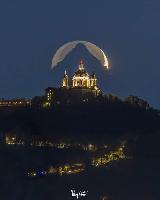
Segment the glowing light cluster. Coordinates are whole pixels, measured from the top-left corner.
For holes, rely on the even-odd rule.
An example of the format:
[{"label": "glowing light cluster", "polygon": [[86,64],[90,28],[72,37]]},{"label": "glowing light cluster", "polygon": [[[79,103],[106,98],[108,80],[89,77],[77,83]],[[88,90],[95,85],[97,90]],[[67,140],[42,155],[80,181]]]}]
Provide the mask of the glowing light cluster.
[{"label": "glowing light cluster", "polygon": [[8,107],[12,107],[27,106],[31,106],[31,100],[19,99],[13,99],[9,100],[0,100],[0,108],[1,106]]},{"label": "glowing light cluster", "polygon": [[24,141],[21,139],[19,139],[15,136],[11,136],[13,137],[5,137],[5,144],[10,145],[24,145]]},{"label": "glowing light cluster", "polygon": [[120,147],[117,150],[113,151],[110,152],[96,158],[93,158],[92,161],[92,166],[98,167],[106,165],[112,162],[117,160],[126,159],[127,157],[125,155],[124,150],[124,146]]},{"label": "glowing light cluster", "polygon": [[[80,163],[68,164],[63,165],[56,167],[50,166],[47,170],[43,170],[37,171],[39,170],[33,170],[28,172],[28,176],[31,177],[43,176],[57,174],[61,176],[64,175],[70,175],[79,173],[85,170],[85,167],[86,163],[83,163],[81,160]],[[97,157],[91,158],[91,162],[87,164],[90,165],[97,168],[97,167],[106,166],[114,161],[123,160],[123,159],[127,159],[130,158],[126,156],[124,150],[125,146],[123,145],[121,145],[121,146],[114,150]]]},{"label": "glowing light cluster", "polygon": [[63,175],[67,175],[76,174],[81,172],[85,170],[85,167],[83,163],[77,163],[70,165],[68,164],[56,167],[51,166],[46,170],[33,170],[28,172],[27,175],[30,177],[44,176],[57,174],[58,175],[62,176]]},{"label": "glowing light cluster", "polygon": [[[66,149],[70,148],[75,149],[80,149],[84,151],[93,151],[93,152],[97,151],[101,149],[106,149],[107,147],[107,145],[99,145],[99,146],[95,144],[90,143],[86,144],[73,142],[68,142],[63,140],[61,141],[55,142],[54,140],[50,139],[45,139],[35,138],[33,139],[32,139],[29,145],[32,147],[42,148],[45,147],[53,148],[58,149]],[[8,145],[13,144],[11,145],[21,144],[25,145],[26,143],[27,142],[23,139],[16,136],[9,136],[9,135],[5,137],[5,144]]]}]

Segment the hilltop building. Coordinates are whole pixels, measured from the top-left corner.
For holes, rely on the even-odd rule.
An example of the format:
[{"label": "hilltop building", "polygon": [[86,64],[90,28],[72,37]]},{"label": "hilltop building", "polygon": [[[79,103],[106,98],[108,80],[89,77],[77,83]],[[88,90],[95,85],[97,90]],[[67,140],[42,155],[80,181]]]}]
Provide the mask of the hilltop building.
[{"label": "hilltop building", "polygon": [[85,68],[82,60],[81,60],[78,67],[77,71],[76,71],[71,80],[68,76],[66,70],[65,70],[63,78],[61,87],[57,88],[51,87],[46,88],[45,92],[45,96],[47,101],[45,104],[46,106],[54,104],[66,104],[80,102],[86,102],[96,97],[100,94],[100,91],[97,86],[97,79],[95,74],[89,75]]},{"label": "hilltop building", "polygon": [[[97,84],[97,78],[95,74],[93,72],[90,76],[86,69],[85,69],[83,61],[81,60],[79,64],[78,68],[73,75],[73,77],[69,77],[67,74],[66,69],[62,78],[62,82],[60,87],[49,87],[45,89],[45,94],[41,96],[36,96],[31,99],[20,98],[16,99],[0,99],[0,108],[13,107],[34,107],[38,108],[47,107],[58,105],[69,105],[89,102],[91,103],[95,102],[110,103],[110,102],[115,103],[122,102],[121,98],[120,100],[116,95],[110,94],[102,95],[102,93],[98,87]],[[126,105],[127,104],[131,105],[135,107],[139,107],[146,110],[150,109],[148,102],[135,96],[131,95],[127,97],[123,101]]]}]

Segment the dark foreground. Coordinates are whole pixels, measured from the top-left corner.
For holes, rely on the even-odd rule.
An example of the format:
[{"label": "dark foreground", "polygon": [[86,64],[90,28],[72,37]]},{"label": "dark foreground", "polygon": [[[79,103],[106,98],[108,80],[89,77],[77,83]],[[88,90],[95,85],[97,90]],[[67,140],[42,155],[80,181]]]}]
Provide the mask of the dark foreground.
[{"label": "dark foreground", "polygon": [[[160,133],[160,118],[156,110],[146,110],[126,105],[123,103],[119,102],[114,104],[94,105],[79,107],[75,107],[58,108],[51,110],[22,108],[18,109],[2,108],[0,111],[0,124],[1,136],[19,137],[29,142],[31,137],[44,139],[46,138],[64,140],[72,139],[78,143],[81,142],[89,143],[91,140],[94,144],[101,145],[103,142],[115,147],[120,140],[127,140],[126,154],[131,159],[118,159],[104,166],[96,168],[91,166],[90,158],[92,158],[92,153],[84,152],[82,150],[70,149],[57,149],[50,147],[32,147],[28,145],[7,145],[2,142],[0,146],[0,199],[5,200],[66,200],[77,199],[77,196],[71,196],[71,190],[80,191],[88,191],[87,196],[79,196],[79,199],[98,200],[102,199],[119,200],[160,200],[159,186],[160,176],[160,153],[159,149]],[[85,161],[86,168],[81,173],[57,175],[27,177],[27,171],[34,169],[45,169],[52,165],[61,166],[69,162],[70,158],[73,161]]]},{"label": "dark foreground", "polygon": [[55,162],[63,163],[70,158],[82,157],[82,153],[78,151],[66,151],[60,150],[56,151],[48,148],[29,148],[10,146],[1,146],[1,154],[0,152],[1,159],[0,174],[1,180],[0,199],[7,200],[43,200],[47,199],[60,200],[64,199],[68,200],[77,198],[71,196],[71,190],[74,189],[77,191],[89,191],[85,197],[79,197],[79,199],[83,199],[96,200],[101,199],[102,196],[106,196],[110,199],[117,200],[158,200],[160,197],[159,190],[160,170],[160,160],[159,145],[160,133],[153,134],[144,137],[144,136],[128,143],[127,150],[130,155],[132,154],[132,159],[121,160],[113,162],[106,167],[98,168],[88,168],[84,171],[78,174],[60,176],[56,175],[44,177],[39,177],[33,178],[26,176],[26,173],[29,168],[34,166],[43,167]]}]

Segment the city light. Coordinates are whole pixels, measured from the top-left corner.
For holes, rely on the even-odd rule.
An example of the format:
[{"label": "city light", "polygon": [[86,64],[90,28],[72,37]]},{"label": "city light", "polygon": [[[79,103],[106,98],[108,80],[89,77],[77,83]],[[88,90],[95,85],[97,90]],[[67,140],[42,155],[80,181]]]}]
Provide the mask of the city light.
[{"label": "city light", "polygon": [[85,167],[83,163],[74,163],[76,164],[68,165],[70,164],[63,165],[56,167],[51,166],[46,170],[32,170],[27,173],[28,177],[32,177],[45,176],[52,175],[56,174],[61,176],[63,175],[67,175],[76,174],[81,172],[85,170]]},{"label": "city light", "polygon": [[114,161],[120,160],[123,159],[127,159],[127,158],[124,152],[124,146],[118,148],[114,151],[113,151],[106,153],[101,156],[93,158],[91,162],[92,162],[92,166],[98,167],[107,165],[108,164]]}]

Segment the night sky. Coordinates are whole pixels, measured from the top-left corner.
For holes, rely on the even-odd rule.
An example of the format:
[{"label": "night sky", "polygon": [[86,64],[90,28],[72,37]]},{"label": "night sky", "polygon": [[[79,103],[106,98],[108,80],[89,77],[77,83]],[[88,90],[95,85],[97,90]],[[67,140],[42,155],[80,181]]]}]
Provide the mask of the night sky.
[{"label": "night sky", "polygon": [[[124,0],[80,0],[25,0],[0,0],[0,98],[4,98],[25,97],[29,98],[38,95],[43,95],[45,87],[52,86],[59,84],[65,68],[71,76],[76,68],[81,58],[84,58],[88,71],[92,73],[93,69],[97,75],[99,85],[105,93],[112,93],[123,97],[131,94],[136,95],[147,100],[153,107],[160,108],[160,66],[159,62],[160,34],[160,28],[159,24],[160,16],[160,0],[136,0],[132,1]],[[98,45],[108,55],[111,67],[109,72],[105,71],[98,61],[94,58],[80,45],[54,70],[50,69],[52,56],[59,47],[65,43],[74,40],[85,40]]]}]

